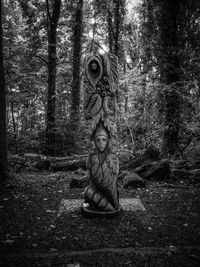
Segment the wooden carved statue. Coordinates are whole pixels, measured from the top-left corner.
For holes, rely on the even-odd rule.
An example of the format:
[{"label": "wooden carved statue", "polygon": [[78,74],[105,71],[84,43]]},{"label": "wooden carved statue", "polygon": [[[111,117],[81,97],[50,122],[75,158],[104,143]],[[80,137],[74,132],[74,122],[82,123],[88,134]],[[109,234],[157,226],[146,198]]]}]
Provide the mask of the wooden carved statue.
[{"label": "wooden carved statue", "polygon": [[85,201],[82,206],[82,210],[86,212],[103,214],[108,213],[115,213],[120,210],[117,184],[117,180],[119,168],[118,157],[118,144],[116,126],[116,96],[118,83],[117,62],[117,57],[111,54],[102,55],[98,54],[91,54],[86,57],[85,63],[84,100],[84,111],[88,136],[89,140],[94,144],[95,148],[89,155],[86,164],[90,181],[90,184],[85,189],[84,195]]}]

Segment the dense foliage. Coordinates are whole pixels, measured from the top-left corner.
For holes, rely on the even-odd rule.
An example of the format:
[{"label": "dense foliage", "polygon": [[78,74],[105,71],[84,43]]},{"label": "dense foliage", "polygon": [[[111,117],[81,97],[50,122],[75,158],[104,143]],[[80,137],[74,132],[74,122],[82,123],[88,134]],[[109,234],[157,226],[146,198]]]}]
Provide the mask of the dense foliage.
[{"label": "dense foliage", "polygon": [[[200,40],[200,4],[196,0],[157,1],[153,0],[129,1],[122,0],[104,1],[87,0],[83,1],[62,1],[56,32],[57,32],[55,62],[55,90],[51,97],[55,105],[54,121],[51,129],[54,134],[53,150],[50,154],[64,155],[72,153],[83,153],[86,148],[84,139],[83,96],[83,69],[84,55],[89,52],[99,51],[105,53],[110,51],[119,57],[118,132],[119,130],[120,152],[125,155],[137,155],[148,146],[153,144],[163,151],[163,156],[182,156],[187,150],[197,148],[200,140],[199,130],[200,74],[199,56]],[[3,14],[4,60],[7,96],[7,125],[8,149],[11,154],[30,152],[44,153],[47,149],[46,135],[49,85],[53,82],[48,79],[49,53],[48,55],[49,37],[48,16],[52,14],[54,1],[41,0],[17,1],[5,0],[3,4]],[[171,10],[176,10],[172,15]]]}]

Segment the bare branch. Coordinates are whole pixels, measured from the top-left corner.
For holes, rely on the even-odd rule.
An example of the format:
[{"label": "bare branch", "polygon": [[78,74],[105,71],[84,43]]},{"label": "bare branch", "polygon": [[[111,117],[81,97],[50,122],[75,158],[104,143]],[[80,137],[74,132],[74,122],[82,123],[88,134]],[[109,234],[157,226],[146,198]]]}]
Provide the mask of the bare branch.
[{"label": "bare branch", "polygon": [[96,45],[100,48],[105,52],[107,53],[107,52],[99,43],[94,40],[93,41],[95,44]]},{"label": "bare branch", "polygon": [[44,58],[38,55],[35,55],[35,57],[40,59],[47,64],[48,64],[48,61]]}]

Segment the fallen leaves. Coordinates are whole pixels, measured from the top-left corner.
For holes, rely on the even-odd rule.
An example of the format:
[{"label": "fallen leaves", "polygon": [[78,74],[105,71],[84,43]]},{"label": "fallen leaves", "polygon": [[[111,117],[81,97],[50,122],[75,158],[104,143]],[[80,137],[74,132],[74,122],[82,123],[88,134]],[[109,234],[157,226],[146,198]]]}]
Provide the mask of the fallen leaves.
[{"label": "fallen leaves", "polygon": [[[61,249],[74,250],[92,249],[96,248],[109,247],[149,246],[157,246],[162,245],[167,246],[170,244],[177,245],[191,242],[199,242],[200,232],[197,223],[199,216],[199,193],[198,188],[189,188],[186,192],[176,186],[173,191],[169,188],[159,186],[155,183],[149,186],[145,189],[129,191],[123,191],[123,198],[129,198],[133,199],[137,195],[145,205],[146,210],[146,214],[142,214],[140,218],[130,211],[125,211],[117,218],[112,220],[90,219],[86,219],[82,217],[79,209],[81,201],[77,201],[77,199],[83,199],[82,190],[75,190],[69,191],[68,185],[70,180],[58,181],[50,176],[50,180],[44,175],[39,177],[35,174],[31,176],[31,182],[29,183],[29,177],[24,178],[24,184],[15,191],[7,195],[3,195],[0,201],[0,210],[4,215],[4,224],[1,233],[1,246],[12,246],[16,248],[26,246],[30,249],[46,249],[51,252],[55,252]],[[62,198],[61,196],[65,198],[62,208],[70,210],[61,217],[57,216]],[[76,267],[80,263],[71,263],[65,266]],[[196,233],[196,241],[193,241]],[[44,182],[46,186],[41,187]],[[10,236],[5,234],[11,232]],[[66,201],[72,199],[74,201]],[[174,250],[172,246],[170,250]],[[34,185],[38,183],[37,187]]]}]

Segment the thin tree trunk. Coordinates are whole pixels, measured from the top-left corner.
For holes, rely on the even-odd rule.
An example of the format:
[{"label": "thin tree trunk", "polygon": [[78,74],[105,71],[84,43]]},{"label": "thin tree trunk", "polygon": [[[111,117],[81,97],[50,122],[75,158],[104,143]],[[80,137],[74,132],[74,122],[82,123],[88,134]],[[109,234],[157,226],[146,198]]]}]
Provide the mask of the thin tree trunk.
[{"label": "thin tree trunk", "polygon": [[11,102],[11,113],[12,115],[13,129],[14,136],[15,140],[17,136],[16,129],[16,125],[14,113],[14,104],[15,103]]},{"label": "thin tree trunk", "polygon": [[1,183],[8,179],[9,175],[8,172],[7,153],[7,147],[6,128],[6,97],[5,80],[5,76],[3,58],[3,38],[2,19],[2,0],[0,3],[0,78],[0,127],[0,181]]},{"label": "thin tree trunk", "polygon": [[123,13],[125,2],[124,0],[114,0],[110,2],[107,7],[107,21],[108,33],[109,51],[114,54],[118,57],[119,57],[120,44],[120,40],[122,31],[123,15]]},{"label": "thin tree trunk", "polygon": [[[119,60],[120,58],[120,52],[119,54],[120,48],[120,40],[122,35],[122,31],[123,27],[122,26],[124,18],[123,15],[125,3],[125,0],[112,0],[114,1],[110,1],[107,7],[107,20],[108,34],[109,52],[112,53],[118,57]],[[117,103],[119,103],[119,93],[117,90],[116,99]]]},{"label": "thin tree trunk", "polygon": [[115,52],[113,50],[113,28],[112,17],[112,13],[110,9],[108,9],[107,21],[108,27],[108,35],[109,45],[109,49],[110,53],[111,53]]},{"label": "thin tree trunk", "polygon": [[115,9],[115,18],[114,16],[115,22],[115,28],[114,41],[115,39],[114,44],[114,53],[118,58],[119,56],[119,44],[120,28],[120,21],[121,23],[120,14],[120,0],[116,0]]},{"label": "thin tree trunk", "polygon": [[81,54],[82,44],[81,40],[82,36],[82,28],[83,6],[83,0],[79,0],[77,8],[74,17],[73,39],[73,61],[72,72],[73,76],[72,81],[72,102],[71,106],[70,123],[71,128],[73,135],[72,142],[72,146],[76,145],[75,144],[76,138],[76,132],[77,134],[79,130],[80,120],[80,74]]},{"label": "thin tree trunk", "polygon": [[47,110],[47,114],[46,137],[46,154],[50,155],[54,155],[55,153],[55,123],[56,101],[56,58],[57,32],[57,28],[58,22],[60,15],[61,4],[61,0],[54,0],[52,16],[50,13],[50,9],[48,0],[46,0],[47,8],[48,30],[48,89]]},{"label": "thin tree trunk", "polygon": [[[28,121],[27,112],[29,108],[29,99],[27,98],[28,99],[24,99],[23,108],[23,110],[21,116],[22,117],[21,122],[21,127],[20,134],[26,134]],[[33,128],[34,128],[34,122],[35,121],[31,120],[31,124],[30,127]]]},{"label": "thin tree trunk", "polygon": [[[126,78],[125,81],[125,97],[124,108],[124,112],[127,113],[128,111],[128,85],[126,81]],[[126,65],[127,65],[125,60],[124,62],[124,75],[125,75],[127,70]]]}]

